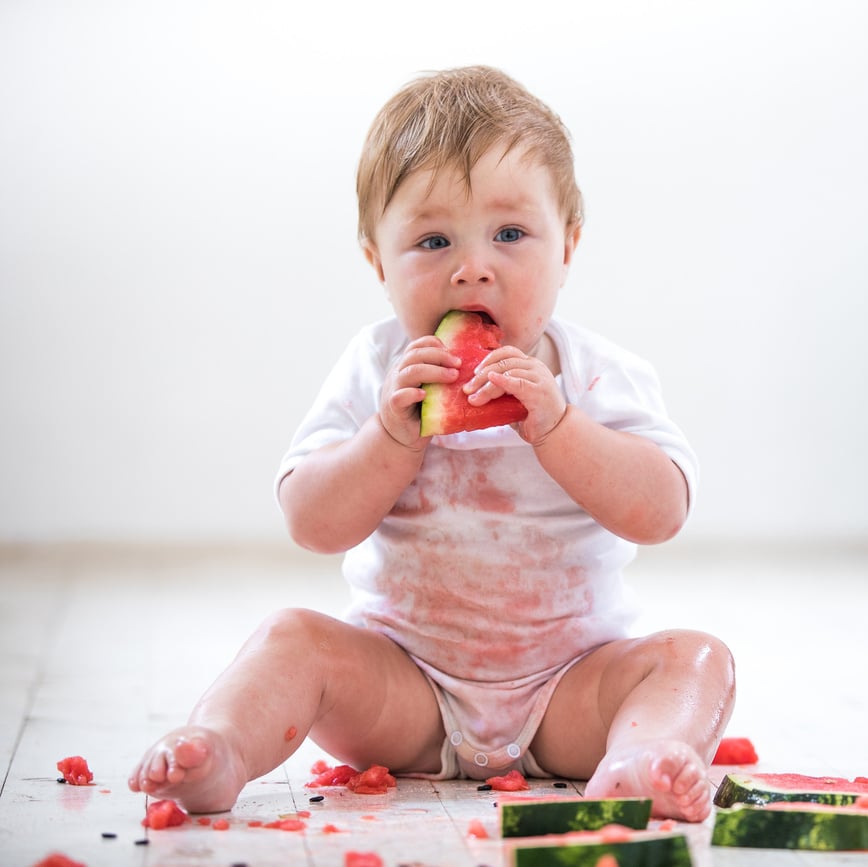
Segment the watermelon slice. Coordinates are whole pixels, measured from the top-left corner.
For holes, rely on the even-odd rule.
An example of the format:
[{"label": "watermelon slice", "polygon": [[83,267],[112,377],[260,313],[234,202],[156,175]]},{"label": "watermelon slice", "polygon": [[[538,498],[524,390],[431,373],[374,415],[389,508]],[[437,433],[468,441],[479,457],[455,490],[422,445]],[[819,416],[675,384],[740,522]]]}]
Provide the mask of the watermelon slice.
[{"label": "watermelon slice", "polygon": [[743,805],[717,811],[711,842],[714,846],[797,849],[832,851],[868,850],[868,811],[857,807],[838,806],[811,803],[807,804],[778,801],[763,806]]},{"label": "watermelon slice", "polygon": [[615,823],[632,829],[646,829],[650,817],[652,804],[651,800],[638,798],[597,800],[589,799],[566,799],[557,797],[545,799],[504,800],[499,802],[500,829],[502,837],[522,837],[561,833],[572,831],[596,830]]},{"label": "watermelon slice", "polygon": [[818,803],[836,805],[852,804],[861,796],[868,795],[868,778],[858,777],[853,781],[835,777],[816,777],[797,774],[727,774],[720,783],[714,798],[715,806],[728,807],[738,803],[757,804],[780,801]]},{"label": "watermelon slice", "polygon": [[619,867],[691,867],[692,863],[686,837],[681,834],[660,834],[656,832],[638,831],[630,832],[624,829],[625,833],[616,835],[604,830],[597,832],[582,832],[537,839],[532,842],[508,843],[508,864],[512,867],[550,867],[555,864],[561,867],[597,867],[601,863],[611,863],[612,858]]},{"label": "watermelon slice", "polygon": [[502,331],[479,312],[449,311],[434,333],[452,353],[460,357],[462,361],[456,381],[449,384],[438,383],[422,385],[426,395],[421,404],[421,436],[443,435],[492,427],[522,421],[527,415],[527,410],[519,400],[510,395],[504,395],[481,406],[471,405],[462,389],[463,385],[471,379],[478,364],[494,349],[501,345]]}]

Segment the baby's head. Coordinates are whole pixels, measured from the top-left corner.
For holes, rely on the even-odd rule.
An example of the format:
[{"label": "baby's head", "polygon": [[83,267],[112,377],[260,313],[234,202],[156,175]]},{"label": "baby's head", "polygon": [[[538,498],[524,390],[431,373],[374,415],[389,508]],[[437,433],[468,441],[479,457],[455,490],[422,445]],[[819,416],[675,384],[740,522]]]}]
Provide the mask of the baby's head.
[{"label": "baby's head", "polygon": [[566,229],[582,224],[582,198],[576,182],[569,133],[557,115],[518,83],[499,70],[481,65],[436,72],[410,82],[386,103],[375,118],[364,145],[357,173],[360,241],[373,240],[376,225],[404,178],[418,170],[458,169],[469,185],[470,173],[477,160],[496,144],[508,151],[519,146],[527,158],[549,169]]}]

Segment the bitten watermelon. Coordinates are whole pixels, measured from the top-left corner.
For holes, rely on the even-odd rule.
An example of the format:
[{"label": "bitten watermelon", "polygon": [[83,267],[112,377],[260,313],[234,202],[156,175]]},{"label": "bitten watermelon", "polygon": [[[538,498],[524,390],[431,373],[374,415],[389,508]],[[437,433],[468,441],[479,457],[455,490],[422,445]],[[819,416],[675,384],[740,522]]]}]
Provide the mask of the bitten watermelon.
[{"label": "bitten watermelon", "polygon": [[816,777],[797,774],[760,774],[729,774],[724,777],[715,793],[714,804],[720,807],[728,807],[738,803],[753,804],[763,804],[777,801],[808,802],[838,805],[852,804],[861,796],[868,795],[868,778],[858,777],[852,781],[836,777]]},{"label": "bitten watermelon", "polygon": [[715,846],[800,849],[831,851],[868,850],[868,810],[854,807],[785,802],[779,801],[760,806],[742,804],[732,808],[717,811],[711,843]]},{"label": "bitten watermelon", "polygon": [[463,385],[471,379],[475,368],[491,351],[501,345],[502,331],[477,312],[449,311],[434,333],[452,353],[460,357],[462,361],[456,381],[449,384],[438,383],[422,385],[426,395],[421,404],[421,433],[423,437],[482,429],[522,421],[527,415],[527,409],[512,395],[504,395],[481,406],[471,405],[462,389]]},{"label": "bitten watermelon", "polygon": [[561,867],[598,867],[601,860],[614,858],[619,867],[691,867],[692,861],[685,836],[680,834],[661,835],[655,832],[628,832],[630,839],[605,839],[612,836],[602,831],[560,835],[508,846],[508,863],[513,867],[550,867],[555,864]]},{"label": "bitten watermelon", "polygon": [[652,803],[650,799],[635,798],[595,800],[582,798],[578,799],[549,798],[543,799],[503,800],[499,802],[500,829],[502,837],[520,837],[588,830],[597,830],[611,824],[617,824],[633,829],[645,829],[650,818]]}]

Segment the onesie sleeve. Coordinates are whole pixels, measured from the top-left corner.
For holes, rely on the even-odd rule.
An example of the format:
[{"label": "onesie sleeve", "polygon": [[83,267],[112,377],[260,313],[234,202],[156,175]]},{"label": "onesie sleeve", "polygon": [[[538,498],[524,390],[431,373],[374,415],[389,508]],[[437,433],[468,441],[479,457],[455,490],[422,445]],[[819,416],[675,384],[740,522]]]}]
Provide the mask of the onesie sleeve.
[{"label": "onesie sleeve", "polygon": [[276,495],[283,478],[291,472],[306,455],[325,446],[352,437],[367,419],[378,410],[380,394],[385,374],[401,347],[401,337],[391,319],[365,329],[352,339],[325,380],[314,402],[294,435],[289,448],[281,460],[274,486]]},{"label": "onesie sleeve", "polygon": [[561,323],[553,335],[561,354],[566,400],[581,409],[597,422],[615,430],[633,433],[645,437],[658,445],[680,469],[687,483],[690,511],[694,505],[699,479],[699,471],[697,458],[685,435],[669,416],[663,400],[660,382],[656,372],[649,362],[587,330]]}]

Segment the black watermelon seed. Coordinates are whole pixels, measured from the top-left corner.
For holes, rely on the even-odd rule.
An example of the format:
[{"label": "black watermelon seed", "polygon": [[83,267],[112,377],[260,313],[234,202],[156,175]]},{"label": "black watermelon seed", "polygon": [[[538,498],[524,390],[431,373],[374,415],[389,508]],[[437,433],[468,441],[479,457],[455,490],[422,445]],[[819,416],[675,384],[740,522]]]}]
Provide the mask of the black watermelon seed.
[{"label": "black watermelon seed", "polygon": [[565,782],[554,782],[552,787],[564,789],[568,787],[568,784]]},{"label": "black watermelon seed", "polygon": [[60,777],[55,781],[60,784],[65,784],[66,782],[65,778],[61,777]]},{"label": "black watermelon seed", "polygon": [[135,841],[135,845],[140,846],[149,844],[149,840],[147,838],[143,838]]},{"label": "black watermelon seed", "polygon": [[483,784],[478,786],[477,787],[477,791],[488,791],[492,790],[492,785],[488,784]]},{"label": "black watermelon seed", "polygon": [[324,796],[322,795],[316,795],[309,798],[309,802],[313,803],[320,802],[324,800]]},{"label": "black watermelon seed", "polygon": [[105,839],[113,839],[117,838],[117,834],[113,832],[104,832],[100,835]]}]

